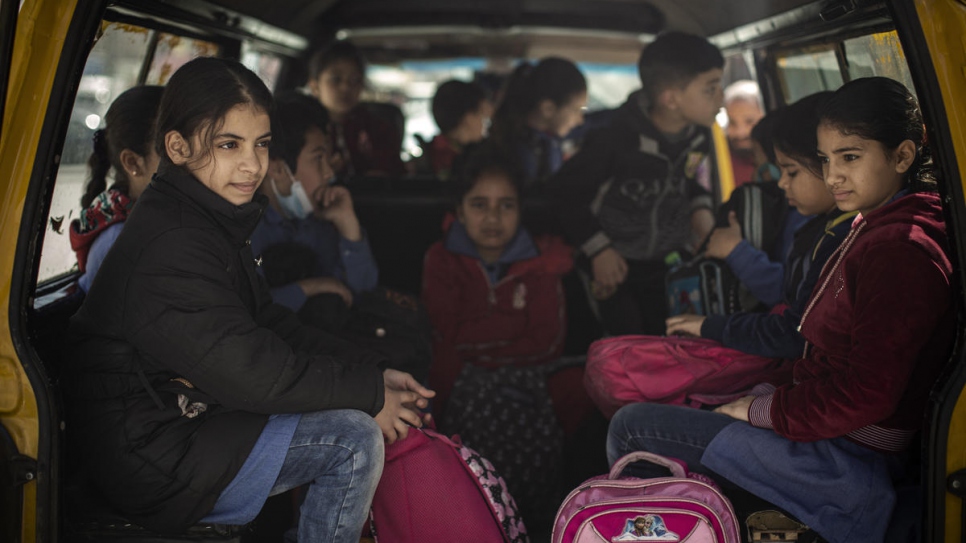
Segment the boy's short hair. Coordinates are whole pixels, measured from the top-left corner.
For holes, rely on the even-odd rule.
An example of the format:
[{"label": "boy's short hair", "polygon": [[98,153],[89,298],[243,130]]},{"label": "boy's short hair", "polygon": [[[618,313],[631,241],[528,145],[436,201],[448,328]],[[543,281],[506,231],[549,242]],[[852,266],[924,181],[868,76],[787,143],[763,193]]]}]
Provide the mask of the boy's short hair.
[{"label": "boy's short hair", "polygon": [[672,31],[661,34],[643,49],[638,62],[638,67],[643,89],[648,101],[653,104],[660,92],[669,87],[675,86],[684,87],[697,76],[714,68],[724,68],[724,59],[718,48],[700,36],[677,31]]},{"label": "boy's short hair", "polygon": [[298,159],[306,140],[305,134],[312,128],[317,128],[325,134],[329,134],[330,117],[324,106],[315,98],[296,92],[286,92],[276,97],[276,109],[272,119],[272,143],[270,147],[270,157],[283,159],[294,173],[297,168]]},{"label": "boy's short hair", "polygon": [[487,97],[486,92],[482,87],[474,83],[470,83],[457,80],[449,80],[439,86],[432,101],[432,113],[435,121],[441,133],[445,134],[458,127],[465,115],[476,111]]}]

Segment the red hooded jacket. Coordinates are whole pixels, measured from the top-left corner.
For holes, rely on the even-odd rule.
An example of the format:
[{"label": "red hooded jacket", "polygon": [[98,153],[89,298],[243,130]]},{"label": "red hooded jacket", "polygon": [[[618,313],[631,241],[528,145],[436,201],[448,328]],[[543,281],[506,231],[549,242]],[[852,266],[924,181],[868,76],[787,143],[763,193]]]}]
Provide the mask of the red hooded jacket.
[{"label": "red hooded jacket", "polygon": [[773,393],[755,398],[749,410],[750,423],[758,427],[772,427],[777,433],[795,441],[814,441],[842,436],[875,450],[898,451],[907,447],[920,427],[929,393],[949,355],[955,334],[956,308],[953,299],[953,275],[940,199],[936,194],[916,193],[903,196],[855,221],[848,237],[828,260],[803,317],[801,331],[808,342],[805,356],[794,363],[793,382],[780,385]]},{"label": "red hooded jacket", "polygon": [[573,267],[572,250],[559,237],[541,236],[534,239],[539,256],[513,262],[499,282],[493,285],[479,258],[449,251],[441,240],[427,250],[424,263],[422,297],[434,328],[434,356],[430,376],[430,386],[437,391],[437,404],[444,404],[465,362],[492,367],[507,364],[538,364],[556,359],[561,355],[566,331],[566,307],[560,278]]}]

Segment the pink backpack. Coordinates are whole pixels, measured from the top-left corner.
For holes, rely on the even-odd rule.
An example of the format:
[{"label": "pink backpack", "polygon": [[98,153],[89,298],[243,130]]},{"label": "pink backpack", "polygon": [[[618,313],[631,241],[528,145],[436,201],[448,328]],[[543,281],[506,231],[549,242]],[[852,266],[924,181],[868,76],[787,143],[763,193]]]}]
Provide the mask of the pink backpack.
[{"label": "pink backpack", "polygon": [[529,543],[529,538],[515,503],[507,490],[506,484],[489,461],[460,443],[458,435],[448,438],[429,428],[410,429],[407,438],[387,446],[384,470],[371,505],[370,520],[371,535],[379,543],[389,543],[473,541],[483,543]]},{"label": "pink backpack", "polygon": [[748,354],[725,347],[711,339],[633,335],[625,335],[598,340],[591,345],[588,352],[584,381],[588,393],[608,419],[621,407],[630,403],[641,402],[688,405],[721,404],[737,399],[757,384],[768,381],[769,376],[782,371],[786,365],[783,360]]},{"label": "pink backpack", "polygon": [[[589,479],[568,495],[558,511],[550,543],[589,543],[635,541],[670,541],[692,543],[740,543],[739,525],[730,502],[722,495],[712,480],[700,474],[690,474],[682,464],[675,460],[643,451],[628,454],[615,463],[609,474]],[[630,463],[642,460],[648,461],[668,468],[673,476],[648,479],[621,476],[621,472]]]}]

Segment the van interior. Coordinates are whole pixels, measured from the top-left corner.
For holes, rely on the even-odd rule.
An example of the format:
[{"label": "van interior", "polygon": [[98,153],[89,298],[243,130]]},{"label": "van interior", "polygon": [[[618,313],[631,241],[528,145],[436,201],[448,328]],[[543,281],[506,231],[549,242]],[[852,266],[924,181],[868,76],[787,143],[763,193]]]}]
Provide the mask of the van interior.
[{"label": "van interior", "polygon": [[[10,304],[11,329],[37,397],[41,434],[38,458],[21,466],[48,474],[26,484],[36,485],[34,517],[23,513],[29,505],[18,490],[1,499],[2,541],[279,541],[292,513],[290,498],[272,500],[252,526],[237,529],[202,524],[185,537],[150,535],[104,507],[80,484],[59,396],[58,371],[71,357],[59,348],[68,320],[84,298],[76,283],[80,272],[66,232],[70,221],[78,216],[92,138],[114,96],[137,84],[163,84],[180,65],[201,54],[236,57],[258,74],[274,92],[305,88],[307,55],[314,49],[333,40],[349,40],[362,49],[369,63],[364,98],[373,112],[390,120],[400,133],[400,156],[407,161],[421,156],[422,144],[436,133],[429,106],[437,85],[448,79],[476,80],[497,90],[516,63],[555,55],[576,61],[589,80],[588,119],[619,106],[640,83],[635,65],[641,48],[661,32],[672,28],[706,36],[726,54],[725,80],[756,79],[768,110],[821,90],[833,90],[853,78],[879,74],[897,79],[918,93],[933,136],[950,132],[921,26],[899,22],[917,19],[913,3],[870,0],[410,0],[154,0],[79,0],[69,27],[24,208]],[[355,177],[347,182],[386,286],[418,295],[424,253],[442,234],[442,221],[453,205],[446,184],[431,176],[411,173],[398,177]],[[947,503],[947,428],[964,379],[958,351],[948,377],[936,390],[930,435],[924,435],[915,468],[920,473],[909,499],[922,505],[921,540],[950,542],[965,518]],[[566,281],[569,324],[567,354],[579,355],[604,334],[579,275]],[[953,149],[939,148],[938,159],[957,251],[962,254],[963,195]],[[542,196],[527,198],[527,224],[533,231],[556,231],[559,219]],[[37,10],[53,9],[54,1],[23,1],[19,16],[47,22]],[[1,431],[0,452],[8,459],[19,459],[14,441]],[[727,200],[729,188],[718,175],[717,203]],[[534,535],[534,541],[549,540],[549,535]]]}]

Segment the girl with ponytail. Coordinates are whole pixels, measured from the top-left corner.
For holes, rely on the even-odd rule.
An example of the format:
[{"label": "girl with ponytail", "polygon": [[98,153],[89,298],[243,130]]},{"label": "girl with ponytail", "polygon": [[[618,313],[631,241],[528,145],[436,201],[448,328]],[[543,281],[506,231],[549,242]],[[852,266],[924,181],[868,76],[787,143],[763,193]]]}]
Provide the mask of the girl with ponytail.
[{"label": "girl with ponytail", "polygon": [[562,139],[573,129],[583,123],[583,111],[587,101],[587,81],[575,64],[563,58],[548,57],[535,64],[522,63],[512,73],[507,83],[502,101],[493,119],[491,133],[494,140],[511,157],[518,161],[518,167],[524,174],[524,189],[543,182],[563,164]]},{"label": "girl with ponytail", "polygon": [[[163,91],[161,86],[140,86],[125,91],[111,105],[105,117],[106,127],[96,131],[93,140],[93,151],[88,161],[91,174],[81,202],[83,209],[79,219],[72,221],[69,235],[72,248],[77,255],[79,268],[84,274],[78,281],[80,287],[87,292],[103,258],[116,239],[135,201],[148,184],[160,161],[152,145],[155,119]],[[108,177],[113,170],[113,183],[108,189]]]}]

